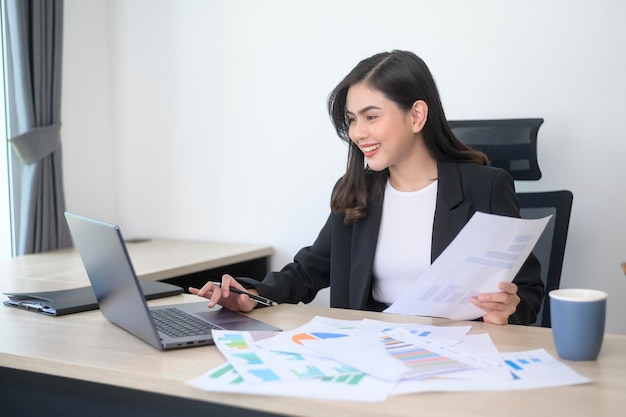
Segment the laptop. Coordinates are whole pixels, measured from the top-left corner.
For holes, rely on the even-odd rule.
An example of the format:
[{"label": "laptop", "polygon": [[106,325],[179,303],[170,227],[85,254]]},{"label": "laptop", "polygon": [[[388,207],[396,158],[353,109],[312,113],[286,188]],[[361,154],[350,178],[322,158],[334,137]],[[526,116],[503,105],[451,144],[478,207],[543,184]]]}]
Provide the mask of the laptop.
[{"label": "laptop", "polygon": [[64,212],[75,244],[80,254],[100,309],[105,318],[156,348],[160,350],[166,350],[213,344],[212,329],[218,329],[248,331],[280,331],[281,329],[239,313],[218,307],[211,309],[207,307],[207,302],[174,304],[149,308],[126,248],[119,226],[73,213]]}]

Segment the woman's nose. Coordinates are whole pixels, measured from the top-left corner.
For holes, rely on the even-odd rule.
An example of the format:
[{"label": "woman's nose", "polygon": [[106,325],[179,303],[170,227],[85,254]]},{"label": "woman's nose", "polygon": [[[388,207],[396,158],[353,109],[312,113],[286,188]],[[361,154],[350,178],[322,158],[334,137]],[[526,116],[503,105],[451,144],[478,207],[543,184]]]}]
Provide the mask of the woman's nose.
[{"label": "woman's nose", "polygon": [[363,123],[359,123],[358,121],[354,121],[351,125],[351,135],[350,135],[353,141],[358,144],[361,141],[367,138],[368,133],[366,128]]}]

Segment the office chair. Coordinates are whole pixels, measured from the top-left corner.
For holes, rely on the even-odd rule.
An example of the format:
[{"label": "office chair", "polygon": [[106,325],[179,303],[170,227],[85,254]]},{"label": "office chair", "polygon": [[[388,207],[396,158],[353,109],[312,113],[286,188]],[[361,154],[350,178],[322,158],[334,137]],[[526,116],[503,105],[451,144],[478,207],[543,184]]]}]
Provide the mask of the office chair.
[{"label": "office chair", "polygon": [[532,252],[538,259],[541,265],[541,277],[545,286],[545,292],[544,301],[538,315],[538,320],[532,325],[544,327],[551,327],[550,314],[549,291],[559,288],[569,226],[570,217],[573,200],[573,194],[567,190],[558,191],[532,192],[517,193],[522,218],[533,219],[545,217],[549,215],[553,216],[548,223]]},{"label": "office chair", "polygon": [[542,175],[537,162],[537,135],[539,128],[544,121],[540,117],[531,119],[474,120],[448,121],[454,134],[464,143],[485,153],[489,158],[491,165],[507,170],[512,176],[514,180],[538,180]]},{"label": "office chair", "polygon": [[[537,160],[537,134],[543,118],[527,119],[479,120],[448,121],[453,133],[464,143],[485,153],[489,159],[491,165],[507,170],[515,180],[537,180],[542,177]],[[550,327],[550,314],[548,292],[559,287],[573,198],[573,194],[568,190],[556,191],[517,193],[522,218],[537,218],[553,215],[532,252],[541,263],[541,275],[546,290],[544,299],[536,322],[532,325]]]}]

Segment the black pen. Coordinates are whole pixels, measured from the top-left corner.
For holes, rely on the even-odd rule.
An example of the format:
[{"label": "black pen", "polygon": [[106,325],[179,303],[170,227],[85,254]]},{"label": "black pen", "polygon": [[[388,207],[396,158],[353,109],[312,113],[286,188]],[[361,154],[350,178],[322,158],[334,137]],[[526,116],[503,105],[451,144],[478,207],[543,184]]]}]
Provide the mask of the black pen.
[{"label": "black pen", "polygon": [[[247,296],[251,299],[258,302],[259,303],[266,306],[275,306],[279,304],[267,298],[254,294],[241,290],[232,286],[230,286],[230,291],[231,291],[238,294],[243,294]],[[221,287],[221,282],[213,282],[216,286]]]}]

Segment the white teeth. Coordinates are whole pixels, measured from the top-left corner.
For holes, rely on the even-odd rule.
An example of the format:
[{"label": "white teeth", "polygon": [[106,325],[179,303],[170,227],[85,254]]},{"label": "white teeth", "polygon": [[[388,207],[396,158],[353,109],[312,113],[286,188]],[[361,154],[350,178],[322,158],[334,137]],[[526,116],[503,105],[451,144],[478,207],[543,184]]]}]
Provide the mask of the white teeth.
[{"label": "white teeth", "polygon": [[378,144],[374,145],[373,145],[362,148],[364,152],[370,152],[380,147],[380,145]]}]

